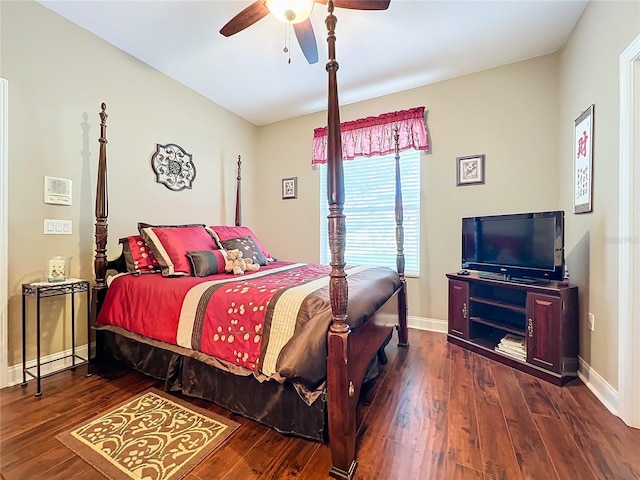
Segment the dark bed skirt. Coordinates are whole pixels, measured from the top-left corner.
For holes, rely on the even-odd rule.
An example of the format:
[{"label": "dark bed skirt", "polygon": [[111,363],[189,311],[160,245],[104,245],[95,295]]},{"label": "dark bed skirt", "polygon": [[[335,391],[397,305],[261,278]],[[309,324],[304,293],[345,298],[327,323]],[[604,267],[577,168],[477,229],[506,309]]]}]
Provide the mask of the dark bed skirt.
[{"label": "dark bed skirt", "polygon": [[177,391],[189,396],[211,401],[233,412],[259,422],[284,434],[297,436],[315,441],[325,442],[327,438],[327,407],[325,394],[320,395],[311,405],[307,405],[300,397],[293,385],[287,382],[283,384],[273,381],[259,382],[252,376],[238,376],[216,368],[194,359],[108,331],[103,330],[98,332],[102,339],[101,345],[107,349],[109,354],[132,368],[152,377],[165,382],[165,391]]}]

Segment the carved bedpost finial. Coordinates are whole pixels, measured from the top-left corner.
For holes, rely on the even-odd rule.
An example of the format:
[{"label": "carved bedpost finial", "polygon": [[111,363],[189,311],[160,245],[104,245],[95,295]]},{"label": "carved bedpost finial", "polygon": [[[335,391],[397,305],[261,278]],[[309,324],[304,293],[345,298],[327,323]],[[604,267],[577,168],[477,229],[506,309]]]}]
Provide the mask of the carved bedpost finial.
[{"label": "carved bedpost finial", "polygon": [[99,140],[100,143],[108,143],[106,137],[106,121],[108,117],[108,115],[106,112],[106,104],[103,102],[101,105],[101,111],[99,114],[101,121],[101,134]]},{"label": "carved bedpost finial", "polygon": [[235,223],[236,226],[242,226],[242,218],[241,195],[241,155],[238,155],[237,166],[237,179],[236,200]]},{"label": "carved bedpost finial", "polygon": [[[332,0],[328,0],[327,4],[328,14],[325,20],[325,24],[328,32],[327,40],[328,48],[328,61],[326,65],[326,71],[332,70],[337,71],[339,67],[336,60],[335,47],[336,39],[335,34],[335,30],[337,22],[337,18],[333,14],[334,8],[334,4]],[[332,99],[329,93],[329,104],[331,104]],[[330,75],[329,82],[331,85],[332,79]]]}]

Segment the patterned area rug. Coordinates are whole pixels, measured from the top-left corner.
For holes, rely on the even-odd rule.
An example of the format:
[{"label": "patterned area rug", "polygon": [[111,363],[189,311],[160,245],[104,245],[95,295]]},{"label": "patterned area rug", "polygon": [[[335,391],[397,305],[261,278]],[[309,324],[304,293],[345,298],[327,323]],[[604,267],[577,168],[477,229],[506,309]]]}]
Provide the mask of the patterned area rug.
[{"label": "patterned area rug", "polygon": [[183,477],[218,446],[238,427],[237,423],[208,411],[192,405],[156,389],[152,389],[116,407],[92,421],[59,434],[56,438],[111,480],[137,479],[152,480],[177,480]]}]

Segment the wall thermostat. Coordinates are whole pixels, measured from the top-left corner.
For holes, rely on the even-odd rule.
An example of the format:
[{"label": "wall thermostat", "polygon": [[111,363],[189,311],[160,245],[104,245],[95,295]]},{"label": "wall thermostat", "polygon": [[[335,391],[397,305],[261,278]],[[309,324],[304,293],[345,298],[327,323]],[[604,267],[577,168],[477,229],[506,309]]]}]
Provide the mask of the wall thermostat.
[{"label": "wall thermostat", "polygon": [[72,180],[46,176],[44,178],[44,203],[48,204],[67,205],[72,205]]}]

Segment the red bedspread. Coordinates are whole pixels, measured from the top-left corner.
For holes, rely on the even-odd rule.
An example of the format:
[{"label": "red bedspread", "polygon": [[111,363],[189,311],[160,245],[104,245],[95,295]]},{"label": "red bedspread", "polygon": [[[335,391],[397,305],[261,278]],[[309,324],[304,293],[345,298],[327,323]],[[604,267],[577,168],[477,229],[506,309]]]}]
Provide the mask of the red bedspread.
[{"label": "red bedspread", "polygon": [[[306,378],[315,382],[326,370],[326,334],[331,315],[328,297],[328,266],[276,262],[253,273],[242,276],[222,274],[204,278],[190,277],[168,278],[157,274],[137,275],[121,275],[112,280],[98,318],[98,324],[115,326],[157,340],[195,350],[258,373],[269,376],[276,374]],[[399,284],[397,273],[388,269],[369,267],[347,267],[350,295],[350,310],[352,299],[357,311],[349,311],[355,323],[374,312],[395,290]],[[283,362],[280,357],[284,351],[289,360]],[[322,363],[322,367],[311,367],[311,362]],[[368,291],[367,296],[358,300],[358,295]],[[296,341],[296,335],[309,338]],[[310,340],[313,345],[305,345]]]}]

